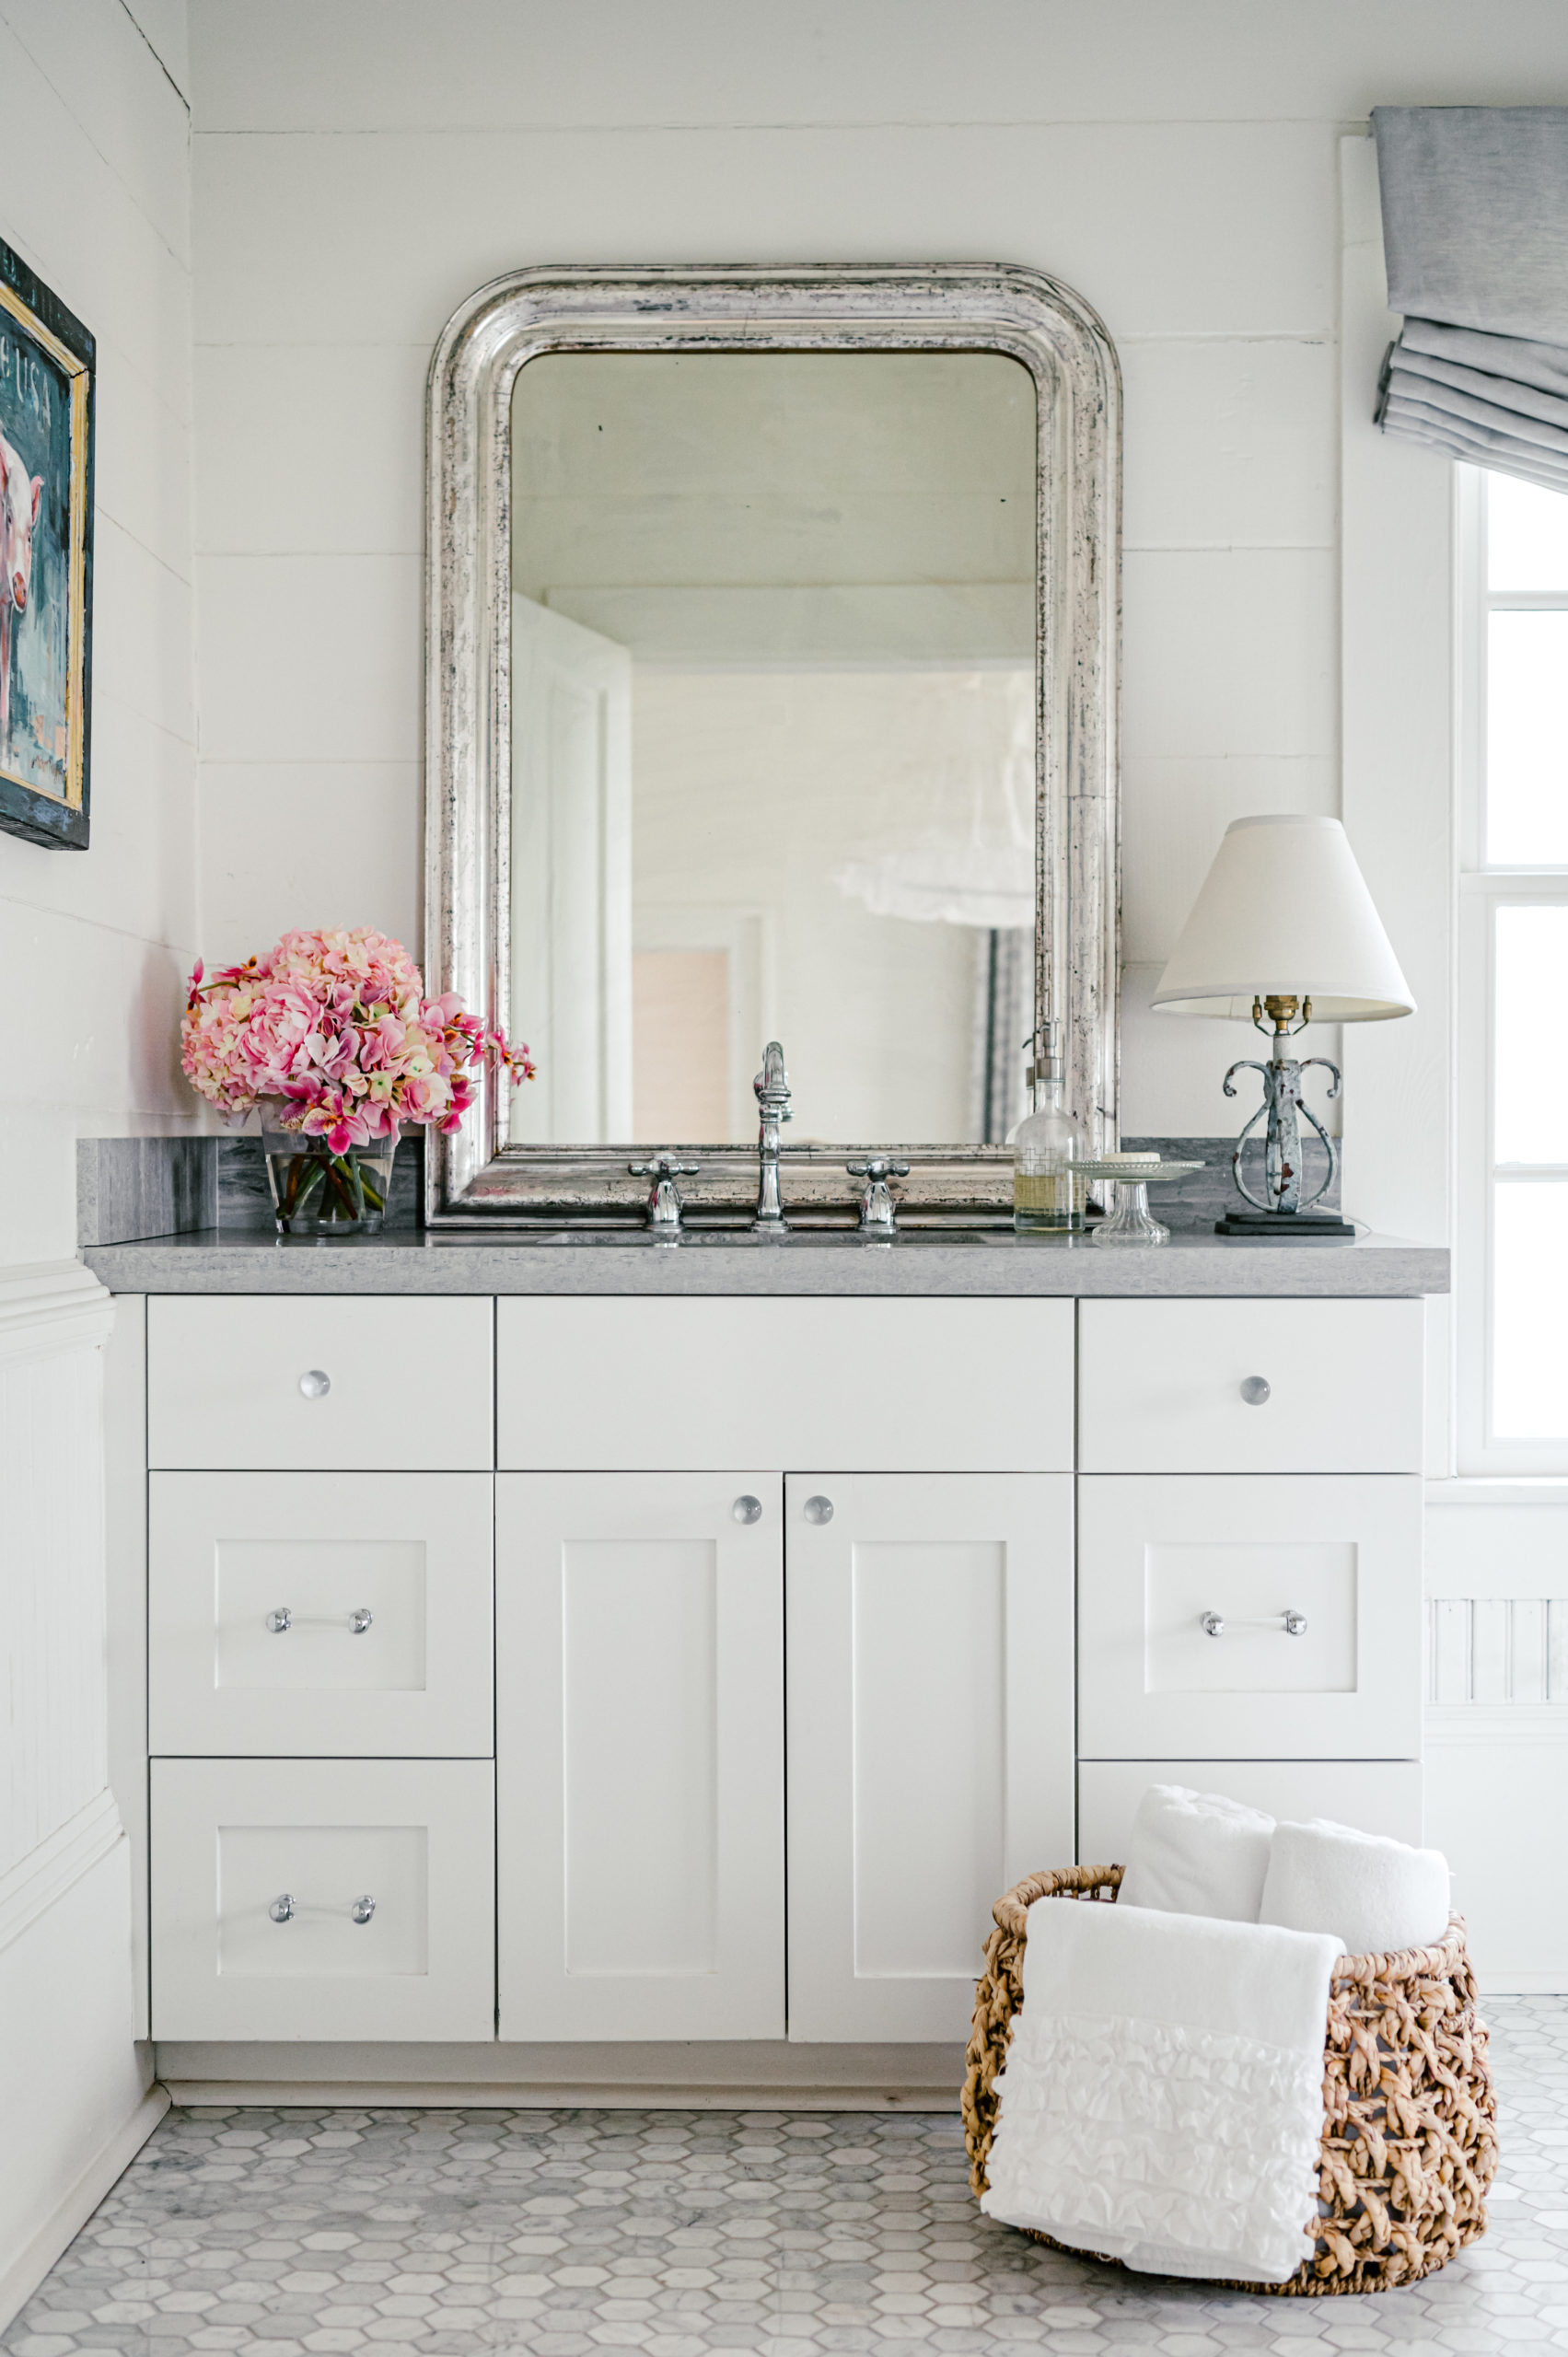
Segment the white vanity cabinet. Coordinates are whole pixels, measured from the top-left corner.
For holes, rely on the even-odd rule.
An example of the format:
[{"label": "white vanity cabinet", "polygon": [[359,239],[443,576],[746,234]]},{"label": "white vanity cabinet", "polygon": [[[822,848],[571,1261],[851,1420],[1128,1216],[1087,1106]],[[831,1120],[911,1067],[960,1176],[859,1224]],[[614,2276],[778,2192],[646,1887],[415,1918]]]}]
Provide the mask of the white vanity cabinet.
[{"label": "white vanity cabinet", "polygon": [[645,1293],[151,1295],[146,1315],[152,2035],[194,2048],[260,2041],[497,2042],[517,2054],[605,2048],[953,2047],[965,2034],[993,1898],[1036,1866],[1119,1856],[1139,1792],[1158,1779],[1232,1791],[1282,1815],[1331,1814],[1419,1837],[1421,1303],[1416,1299],[901,1296]]}]

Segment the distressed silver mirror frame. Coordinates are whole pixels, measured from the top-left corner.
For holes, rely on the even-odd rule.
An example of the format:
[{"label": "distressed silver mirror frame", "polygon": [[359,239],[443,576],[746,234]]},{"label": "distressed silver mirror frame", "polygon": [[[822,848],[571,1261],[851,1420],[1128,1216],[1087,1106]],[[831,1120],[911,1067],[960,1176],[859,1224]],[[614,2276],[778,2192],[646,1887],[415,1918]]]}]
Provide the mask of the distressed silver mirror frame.
[{"label": "distressed silver mirror frame", "polygon": [[[438,341],[428,380],[425,729],[425,975],[432,995],[451,990],[504,1028],[509,1005],[510,687],[510,409],[517,370],[545,352],[978,349],[1009,354],[1029,368],[1037,387],[1037,819],[1036,1019],[1061,1021],[1069,1100],[1086,1123],[1097,1154],[1117,1137],[1119,923],[1120,375],[1113,345],[1094,311],[1070,289],[1029,269],[986,263],[853,267],[528,269],[489,284],[460,307]],[[638,1216],[644,1190],[626,1172],[626,1146],[511,1145],[506,1085],[491,1078],[454,1134],[433,1133],[426,1167],[426,1219],[438,1226],[570,1217],[621,1223]],[[842,1220],[855,1198],[842,1163],[877,1150],[912,1163],[905,1203],[953,1216],[1011,1199],[1007,1148],[874,1140],[784,1150],[785,1209]],[[696,1213],[736,1213],[755,1200],[755,1150],[691,1141],[703,1148],[703,1176],[688,1198]]]}]

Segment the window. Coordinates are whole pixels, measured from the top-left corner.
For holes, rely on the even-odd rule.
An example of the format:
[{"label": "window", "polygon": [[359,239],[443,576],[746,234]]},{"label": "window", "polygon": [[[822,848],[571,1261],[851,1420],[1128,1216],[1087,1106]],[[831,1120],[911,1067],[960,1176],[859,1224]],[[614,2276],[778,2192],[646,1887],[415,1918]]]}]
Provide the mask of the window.
[{"label": "window", "polygon": [[1461,741],[1465,776],[1460,880],[1460,1039],[1459,1471],[1469,1473],[1568,1473],[1568,497],[1506,477],[1461,467]]}]

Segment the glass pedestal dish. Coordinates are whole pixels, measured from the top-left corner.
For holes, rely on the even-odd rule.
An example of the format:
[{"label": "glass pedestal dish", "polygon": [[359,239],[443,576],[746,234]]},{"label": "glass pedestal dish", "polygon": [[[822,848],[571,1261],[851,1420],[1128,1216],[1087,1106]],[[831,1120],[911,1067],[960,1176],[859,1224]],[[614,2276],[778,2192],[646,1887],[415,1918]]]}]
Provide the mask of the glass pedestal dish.
[{"label": "glass pedestal dish", "polygon": [[1171,1231],[1150,1213],[1146,1190],[1150,1183],[1172,1183],[1204,1167],[1201,1161],[1161,1161],[1154,1156],[1146,1161],[1109,1158],[1077,1164],[1076,1175],[1085,1180],[1115,1181],[1116,1200],[1109,1215],[1093,1230],[1093,1242],[1099,1247],[1146,1248],[1166,1244]]}]

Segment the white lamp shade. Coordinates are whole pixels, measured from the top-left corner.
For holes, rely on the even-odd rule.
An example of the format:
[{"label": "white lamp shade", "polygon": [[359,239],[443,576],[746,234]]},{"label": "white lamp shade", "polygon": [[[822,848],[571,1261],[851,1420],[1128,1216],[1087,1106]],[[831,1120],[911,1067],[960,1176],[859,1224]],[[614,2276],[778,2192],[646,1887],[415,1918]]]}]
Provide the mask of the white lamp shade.
[{"label": "white lamp shade", "polygon": [[1228,827],[1190,916],[1158,983],[1152,1004],[1164,1011],[1237,1019],[1249,1016],[1254,998],[1285,994],[1311,999],[1314,1020],[1334,1022],[1388,1019],[1414,1012],[1414,1002],[1340,821],[1323,817],[1283,815],[1239,819]]}]

